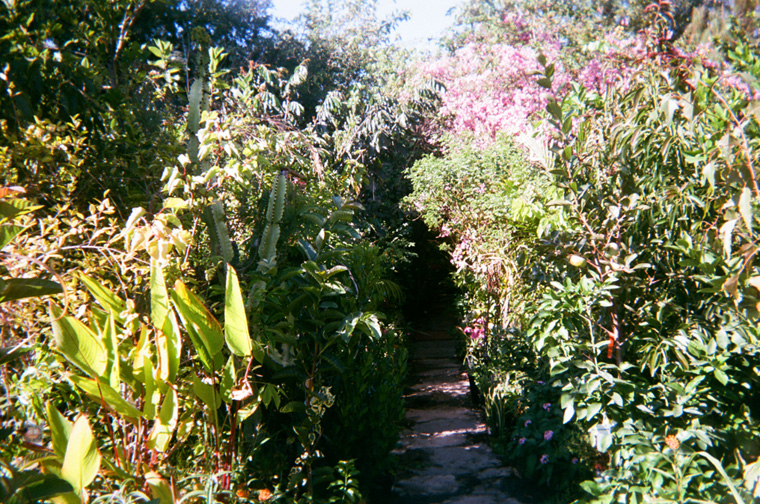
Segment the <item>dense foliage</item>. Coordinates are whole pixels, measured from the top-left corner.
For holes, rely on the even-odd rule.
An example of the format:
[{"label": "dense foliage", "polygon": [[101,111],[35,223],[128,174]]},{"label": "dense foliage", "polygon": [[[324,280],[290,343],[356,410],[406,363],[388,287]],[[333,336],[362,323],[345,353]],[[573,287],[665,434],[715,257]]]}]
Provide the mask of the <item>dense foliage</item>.
[{"label": "dense foliage", "polygon": [[757,264],[760,193],[756,170],[760,125],[760,51],[754,2],[545,2],[541,0],[470,1],[460,7],[457,27],[437,55],[423,56],[391,45],[392,30],[405,14],[377,19],[374,0],[314,1],[293,29],[278,31],[270,26],[269,2],[120,0],[114,2],[5,0],[0,7],[0,468],[2,502],[360,502],[393,472],[391,453],[401,427],[407,352],[401,306],[405,292],[426,298],[419,276],[426,244],[413,244],[416,217],[432,230],[453,264],[469,370],[481,393],[495,445],[556,502],[751,502],[760,496],[758,426],[760,270]]},{"label": "dense foliage", "polygon": [[[442,123],[452,137],[442,158],[424,158],[409,171],[415,191],[407,200],[447,243],[466,294],[464,332],[468,341],[467,362],[484,398],[484,405],[496,441],[525,474],[547,485],[549,500],[607,502],[674,501],[752,502],[757,496],[757,360],[760,271],[756,265],[758,212],[757,155],[758,41],[745,29],[757,20],[737,6],[736,17],[700,27],[721,37],[695,48],[697,27],[689,27],[690,38],[674,44],[677,8],[662,1],[647,8],[649,22],[624,59],[616,51],[588,52],[579,60],[576,48],[557,43],[558,31],[529,24],[531,37],[522,37],[520,24],[475,22],[472,40],[462,36],[464,57],[439,61],[443,83],[456,94],[444,98]],[[472,68],[478,54],[499,55],[494,67],[515,86],[489,87]],[[585,79],[596,60],[614,72],[614,79]],[[620,48],[622,31],[616,40],[596,41]],[[526,55],[540,53],[534,64],[525,64]],[[711,11],[697,21],[721,18]],[[563,16],[560,5],[549,15]]]},{"label": "dense foliage", "polygon": [[[390,201],[399,182],[369,180],[399,152],[414,156],[412,133],[435,102],[436,90],[429,86],[403,95],[380,79],[334,74],[354,56],[323,62],[318,57],[334,41],[331,33],[313,32],[313,39],[273,40],[265,3],[246,5],[240,2],[48,2],[17,1],[2,4],[3,58],[0,157],[2,178],[0,295],[2,368],[0,495],[3,502],[208,501],[357,502],[390,473],[390,454],[402,422],[406,350],[398,312],[403,293],[393,277],[409,256],[405,232],[387,227],[401,216]],[[387,37],[388,27],[370,17],[362,28],[375,26],[378,44]],[[286,41],[300,59],[276,59]],[[361,59],[352,72],[365,68]]]}]

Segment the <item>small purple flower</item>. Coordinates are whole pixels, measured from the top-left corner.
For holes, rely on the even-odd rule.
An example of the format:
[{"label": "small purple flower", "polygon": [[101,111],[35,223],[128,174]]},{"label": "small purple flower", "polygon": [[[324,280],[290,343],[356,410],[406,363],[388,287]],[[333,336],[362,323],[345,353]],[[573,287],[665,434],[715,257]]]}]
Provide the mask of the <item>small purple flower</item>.
[{"label": "small purple flower", "polygon": [[549,461],[549,457],[547,454],[543,454],[540,460],[540,463],[544,465],[548,463]]},{"label": "small purple flower", "polygon": [[546,431],[545,431],[543,436],[546,441],[551,440],[554,434],[552,430],[548,430]]},{"label": "small purple flower", "polygon": [[526,420],[524,424],[525,427],[527,427],[533,422],[530,420]]},{"label": "small purple flower", "polygon": [[572,464],[577,464],[579,461],[580,460],[576,457],[575,456],[572,460]]},{"label": "small purple flower", "polygon": [[544,384],[544,381],[540,380],[539,381],[538,379],[537,384],[542,385]]},{"label": "small purple flower", "polygon": [[546,410],[548,411],[551,407],[551,403],[544,403],[542,407]]},{"label": "small purple flower", "polygon": [[525,437],[521,437],[518,442],[519,444],[520,445],[526,444],[525,443],[527,439]]}]

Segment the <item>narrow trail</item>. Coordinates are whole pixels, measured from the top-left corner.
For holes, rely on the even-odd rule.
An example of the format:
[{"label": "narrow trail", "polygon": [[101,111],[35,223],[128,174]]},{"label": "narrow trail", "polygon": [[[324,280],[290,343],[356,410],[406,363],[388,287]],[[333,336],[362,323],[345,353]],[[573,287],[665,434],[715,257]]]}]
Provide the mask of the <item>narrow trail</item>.
[{"label": "narrow trail", "polygon": [[410,357],[410,380],[405,396],[407,408],[406,419],[411,426],[403,432],[400,445],[394,452],[404,470],[398,477],[392,489],[391,504],[521,504],[509,493],[515,486],[514,470],[504,466],[488,445],[487,431],[482,412],[472,407],[468,380],[457,357],[456,342],[448,333],[456,320],[443,308],[437,308],[429,313],[421,330],[414,332]]}]

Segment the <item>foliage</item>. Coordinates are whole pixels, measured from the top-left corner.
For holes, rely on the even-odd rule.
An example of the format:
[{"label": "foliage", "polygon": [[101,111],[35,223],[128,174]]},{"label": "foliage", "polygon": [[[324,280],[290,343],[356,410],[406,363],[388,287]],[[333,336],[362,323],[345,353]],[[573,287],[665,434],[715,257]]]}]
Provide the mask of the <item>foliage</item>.
[{"label": "foliage", "polygon": [[[563,226],[563,213],[547,208],[546,204],[561,195],[542,171],[525,160],[522,152],[506,137],[485,149],[452,138],[448,156],[444,158],[425,157],[407,171],[415,191],[405,199],[408,206],[420,212],[426,224],[439,232],[439,236],[450,251],[459,284],[470,297],[470,305],[478,312],[498,320],[512,318],[513,303],[521,298],[522,271],[534,258],[530,245],[546,235],[548,229]],[[504,292],[510,293],[508,298],[501,297]]]},{"label": "foliage", "polygon": [[[502,197],[489,186],[478,196],[483,180],[468,175],[467,166],[491,181],[499,161],[474,162],[461,148],[415,166],[415,203],[424,220],[443,235],[455,230],[483,248],[466,267],[478,272],[500,255],[517,264],[515,278],[533,302],[516,305],[507,329],[483,301],[467,300],[468,363],[483,397],[492,432],[525,472],[554,488],[553,499],[573,497],[592,502],[642,501],[652,497],[681,502],[693,499],[751,501],[756,488],[756,372],[758,293],[755,266],[758,193],[756,189],[756,44],[737,29],[721,42],[726,64],[684,53],[662,37],[669,27],[665,18],[656,18],[640,44],[655,61],[637,60],[638,71],[623,71],[624,78],[602,88],[559,74],[542,59],[537,81],[552,92],[544,97],[547,119],[532,142],[525,142],[529,156],[537,162],[546,187],[534,201],[539,216],[557,212],[536,234],[507,233],[503,220],[478,221],[478,209],[484,200]],[[515,284],[492,287],[491,296],[502,303],[513,295]],[[537,178],[519,170],[512,173],[514,186],[531,188]],[[543,138],[549,144],[555,161],[532,155]],[[668,17],[667,7],[661,3],[647,12]],[[460,142],[466,128],[451,122]],[[439,189],[446,180],[454,201]],[[504,205],[498,204],[486,214],[495,217]],[[505,233],[502,242],[491,242],[489,236]],[[491,118],[496,107],[487,107],[482,117]],[[672,71],[662,73],[654,65],[667,65]],[[461,261],[455,247],[451,261]]]}]

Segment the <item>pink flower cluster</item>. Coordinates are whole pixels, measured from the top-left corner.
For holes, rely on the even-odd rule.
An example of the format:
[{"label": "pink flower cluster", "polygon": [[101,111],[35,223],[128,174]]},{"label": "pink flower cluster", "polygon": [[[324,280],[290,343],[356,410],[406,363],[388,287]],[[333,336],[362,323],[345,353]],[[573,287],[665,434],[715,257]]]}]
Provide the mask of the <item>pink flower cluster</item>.
[{"label": "pink flower cluster", "polygon": [[[516,136],[532,131],[531,122],[538,118],[537,113],[545,108],[549,100],[557,98],[571,82],[579,82],[592,91],[603,92],[610,86],[624,85],[645,53],[645,45],[637,39],[622,39],[613,32],[588,49],[583,57],[589,60],[574,68],[569,68],[563,62],[563,58],[568,59],[559,38],[548,29],[543,31],[531,26],[518,14],[509,14],[503,19],[504,33],[499,42],[472,41],[451,54],[442,56],[420,67],[421,73],[442,82],[446,88],[439,116],[446,130],[458,135],[463,133],[471,134],[483,145],[491,143],[499,133]],[[543,69],[538,60],[538,53],[527,42],[540,47],[548,62],[554,64],[552,89],[548,90],[536,83]]]},{"label": "pink flower cluster", "polygon": [[466,327],[463,331],[468,336],[473,340],[482,340],[486,336],[485,321],[482,317],[475,320],[471,325]]}]

